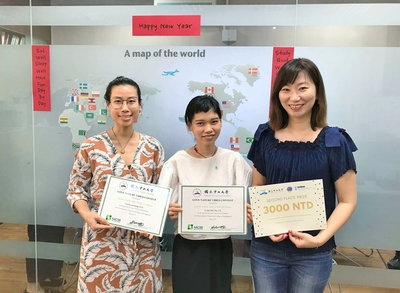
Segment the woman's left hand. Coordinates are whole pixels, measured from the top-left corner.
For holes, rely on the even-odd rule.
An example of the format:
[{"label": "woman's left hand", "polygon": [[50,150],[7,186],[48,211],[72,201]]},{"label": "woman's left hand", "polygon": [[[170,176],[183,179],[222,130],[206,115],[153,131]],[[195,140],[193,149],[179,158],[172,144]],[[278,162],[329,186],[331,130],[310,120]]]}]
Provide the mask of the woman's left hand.
[{"label": "woman's left hand", "polygon": [[317,248],[321,246],[318,240],[317,236],[313,236],[307,233],[298,232],[298,231],[289,230],[288,235],[290,240],[295,244],[297,248]]},{"label": "woman's left hand", "polygon": [[248,224],[252,223],[253,220],[252,215],[252,211],[251,206],[248,202],[246,205],[247,215],[247,223],[250,223]]}]

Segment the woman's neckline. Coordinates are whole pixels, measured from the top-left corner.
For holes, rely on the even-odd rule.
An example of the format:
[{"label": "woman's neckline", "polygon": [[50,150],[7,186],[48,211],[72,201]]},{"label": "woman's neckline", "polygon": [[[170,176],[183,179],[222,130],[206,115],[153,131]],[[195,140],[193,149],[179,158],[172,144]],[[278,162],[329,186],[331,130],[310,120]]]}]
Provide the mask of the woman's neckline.
[{"label": "woman's neckline", "polygon": [[[108,137],[113,147],[113,149],[117,152],[114,152],[114,155],[120,155],[122,159],[122,157],[121,154],[117,151],[115,150],[117,150],[115,145],[112,141],[111,137],[108,132],[109,131],[105,131],[102,133],[105,133]],[[139,139],[139,141],[138,148],[140,143],[140,142],[142,138],[142,134],[139,132],[137,132],[139,136],[138,141]],[[135,157],[136,157],[137,151],[137,149],[134,156]],[[126,163],[125,165],[127,166]]]},{"label": "woman's neckline", "polygon": [[275,131],[273,131],[273,135],[275,140],[280,144],[285,144],[283,143],[292,144],[312,144],[316,143],[319,139],[321,135],[325,130],[328,126],[323,126],[325,127],[322,127],[316,137],[313,141],[304,141],[288,140],[282,141],[275,137]]},{"label": "woman's neckline", "polygon": [[198,160],[204,160],[202,161],[208,160],[214,158],[218,154],[220,147],[217,147],[215,153],[214,152],[213,156],[204,158],[202,157],[196,157],[190,154],[188,151],[190,148],[188,149],[182,150],[185,154],[191,158]]}]

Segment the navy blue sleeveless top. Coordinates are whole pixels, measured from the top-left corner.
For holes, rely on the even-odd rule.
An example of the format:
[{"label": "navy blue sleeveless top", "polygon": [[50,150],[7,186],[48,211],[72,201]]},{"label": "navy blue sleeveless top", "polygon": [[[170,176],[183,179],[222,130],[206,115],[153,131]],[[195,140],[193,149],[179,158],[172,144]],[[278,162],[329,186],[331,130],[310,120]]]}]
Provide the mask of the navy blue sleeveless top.
[{"label": "navy blue sleeveless top", "polygon": [[[356,173],[356,164],[352,153],[358,149],[351,138],[343,128],[325,126],[320,132],[314,142],[303,142],[287,141],[281,142],[275,138],[275,132],[270,128],[268,123],[260,125],[255,133],[254,140],[247,157],[253,162],[254,166],[260,174],[266,177],[267,184],[273,184],[307,180],[319,179],[323,180],[325,203],[326,218],[328,219],[332,213],[336,205],[336,195],[334,182],[349,170],[354,170]],[[281,242],[275,243],[268,237],[255,238],[253,229],[252,228],[253,241],[259,241],[265,243],[283,251],[291,253],[314,253],[331,250],[336,246],[335,242],[333,237],[317,249],[310,249],[298,248],[287,238]],[[306,231],[311,235],[316,236],[320,231]]]}]

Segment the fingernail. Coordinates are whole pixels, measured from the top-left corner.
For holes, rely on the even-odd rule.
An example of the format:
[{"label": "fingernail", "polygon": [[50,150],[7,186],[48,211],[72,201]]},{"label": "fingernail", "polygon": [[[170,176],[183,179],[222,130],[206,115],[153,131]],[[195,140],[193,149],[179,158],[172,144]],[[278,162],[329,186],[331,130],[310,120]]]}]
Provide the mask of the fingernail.
[{"label": "fingernail", "polygon": [[292,230],[288,230],[288,233],[291,234],[292,234],[293,231]]}]

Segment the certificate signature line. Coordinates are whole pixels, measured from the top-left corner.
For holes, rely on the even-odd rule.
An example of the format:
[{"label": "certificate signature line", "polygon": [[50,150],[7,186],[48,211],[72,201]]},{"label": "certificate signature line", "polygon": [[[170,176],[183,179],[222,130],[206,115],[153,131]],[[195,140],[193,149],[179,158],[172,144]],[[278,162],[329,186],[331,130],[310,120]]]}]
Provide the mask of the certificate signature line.
[{"label": "certificate signature line", "polygon": [[300,215],[286,216],[281,217],[271,218],[268,220],[273,220],[287,218],[295,217],[304,216],[309,216],[312,214],[303,214],[305,215]]}]

